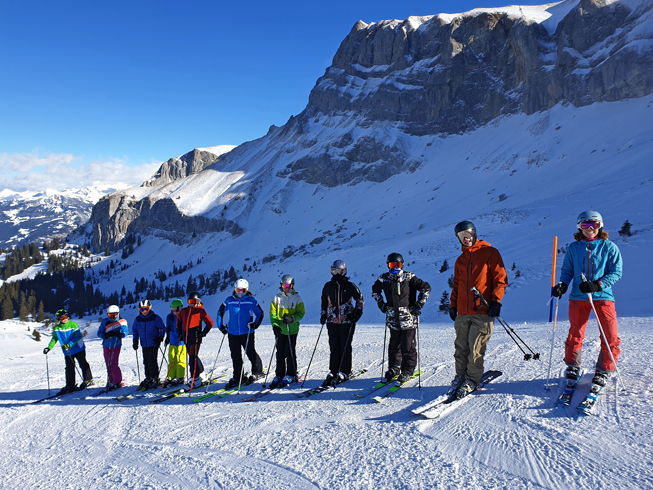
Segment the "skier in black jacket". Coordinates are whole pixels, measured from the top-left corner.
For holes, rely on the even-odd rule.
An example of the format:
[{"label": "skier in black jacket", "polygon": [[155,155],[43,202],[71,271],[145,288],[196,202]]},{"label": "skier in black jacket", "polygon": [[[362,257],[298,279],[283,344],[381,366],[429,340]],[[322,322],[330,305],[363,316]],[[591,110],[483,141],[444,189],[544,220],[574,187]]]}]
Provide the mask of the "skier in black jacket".
[{"label": "skier in black jacket", "polygon": [[[389,380],[398,375],[398,382],[404,383],[413,375],[417,362],[417,355],[415,337],[416,329],[419,325],[419,315],[430,294],[431,288],[428,283],[420,279],[411,272],[403,270],[404,260],[400,253],[392,253],[387,258],[388,272],[380,275],[372,287],[372,295],[382,312],[386,314],[386,325],[390,330],[390,338],[388,350],[389,369],[385,374],[385,379]],[[382,294],[385,293],[385,303]]]},{"label": "skier in black jacket", "polygon": [[341,382],[349,378],[352,367],[352,341],[356,323],[363,315],[364,300],[359,288],[347,278],[347,267],[344,261],[336,260],[331,267],[332,279],[324,285],[321,297],[321,312],[320,323],[327,326],[330,350],[329,373],[323,383],[325,385]]}]

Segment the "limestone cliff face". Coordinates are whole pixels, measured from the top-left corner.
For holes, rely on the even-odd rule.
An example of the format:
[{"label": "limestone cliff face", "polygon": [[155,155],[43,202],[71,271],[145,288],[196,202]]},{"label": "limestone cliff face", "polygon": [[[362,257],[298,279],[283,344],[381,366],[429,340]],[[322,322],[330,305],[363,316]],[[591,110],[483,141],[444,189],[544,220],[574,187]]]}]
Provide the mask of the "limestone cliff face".
[{"label": "limestone cliff face", "polygon": [[281,215],[292,202],[293,190],[303,182],[325,188],[369,182],[383,182],[394,175],[413,172],[425,164],[421,136],[438,137],[470,131],[508,114],[541,112],[563,102],[579,106],[645,96],[653,92],[653,0],[631,0],[606,4],[606,0],[568,0],[555,4],[472,11],[464,14],[432,16],[367,24],[359,21],[340,45],[332,64],[310,93],[308,107],[280,128],[272,127],[266,136],[242,145],[222,157],[200,148],[164,163],[156,174],[134,196],[113,195],[97,203],[90,224],[94,249],[119,248],[127,233],[157,233],[176,241],[189,233],[222,232],[238,235],[245,232],[252,217],[268,211]]}]

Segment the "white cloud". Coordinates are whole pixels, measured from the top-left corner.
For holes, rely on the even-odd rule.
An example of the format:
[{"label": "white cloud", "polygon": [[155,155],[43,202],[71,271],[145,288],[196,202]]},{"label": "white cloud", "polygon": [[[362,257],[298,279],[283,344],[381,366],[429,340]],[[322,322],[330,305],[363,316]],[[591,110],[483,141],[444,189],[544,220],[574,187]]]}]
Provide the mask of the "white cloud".
[{"label": "white cloud", "polygon": [[75,156],[71,154],[47,154],[41,155],[39,149],[31,153],[13,154],[0,153],[0,175],[2,175],[2,187],[17,191],[41,191],[46,188],[60,189],[83,188],[100,184],[112,185],[120,182],[137,186],[152,176],[160,166],[162,162],[153,162],[136,166],[127,164],[127,160],[118,158],[108,161],[94,161],[86,163],[83,156]]}]

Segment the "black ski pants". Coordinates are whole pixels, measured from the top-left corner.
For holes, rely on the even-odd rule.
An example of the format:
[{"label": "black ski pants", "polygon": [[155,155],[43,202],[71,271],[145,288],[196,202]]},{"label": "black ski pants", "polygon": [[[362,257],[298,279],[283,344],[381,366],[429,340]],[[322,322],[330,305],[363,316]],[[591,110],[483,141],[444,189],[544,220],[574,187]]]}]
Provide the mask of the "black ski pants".
[{"label": "black ski pants", "polygon": [[188,362],[187,364],[189,372],[189,380],[199,376],[204,371],[204,367],[202,362],[198,356],[201,343],[194,344],[188,345],[187,346]]},{"label": "black ski pants", "polygon": [[86,359],[85,349],[77,353],[68,356],[64,356],[65,360],[66,387],[69,389],[74,389],[76,385],[76,377],[75,361],[76,359],[82,372],[83,381],[89,381],[93,379],[92,373],[89,364]]},{"label": "black ski pants", "polygon": [[285,375],[296,376],[297,374],[296,350],[297,334],[288,335],[279,334],[276,339],[277,345],[275,377],[283,378]]},{"label": "black ski pants", "polygon": [[158,350],[158,346],[154,346],[146,347],[142,347],[143,361],[145,373],[145,377],[151,379],[158,379],[159,374],[158,369],[158,361],[157,357]]},{"label": "black ski pants", "polygon": [[252,375],[259,375],[263,374],[263,366],[262,361],[255,349],[255,334],[250,332],[248,340],[248,334],[236,335],[228,334],[229,346],[231,354],[233,366],[233,375],[234,379],[238,379],[240,376],[243,369],[243,361],[241,349],[245,349],[246,354],[252,365]]},{"label": "black ski pants", "polygon": [[390,329],[390,338],[388,350],[389,369],[394,370],[399,370],[403,374],[413,375],[417,362],[416,335],[416,329],[398,330]]},{"label": "black ski pants", "polygon": [[329,340],[330,353],[329,362],[329,370],[334,376],[339,372],[349,375],[352,368],[352,342],[355,328],[355,324],[341,324],[327,323],[327,329]]}]

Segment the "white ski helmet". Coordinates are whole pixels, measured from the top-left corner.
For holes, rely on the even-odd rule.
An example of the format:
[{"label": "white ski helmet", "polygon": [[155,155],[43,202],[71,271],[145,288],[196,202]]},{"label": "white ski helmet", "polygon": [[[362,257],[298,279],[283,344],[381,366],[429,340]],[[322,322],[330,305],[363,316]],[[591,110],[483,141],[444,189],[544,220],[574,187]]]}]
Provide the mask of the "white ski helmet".
[{"label": "white ski helmet", "polygon": [[143,300],[141,300],[139,304],[139,308],[151,308],[151,303],[149,300],[145,299]]},{"label": "white ski helmet", "polygon": [[249,286],[249,285],[248,281],[242,278],[241,278],[237,280],[234,285],[234,290],[237,289],[244,289],[248,290]]},{"label": "white ski helmet", "polygon": [[110,305],[107,310],[107,314],[119,314],[120,310],[118,306],[116,305]]}]

